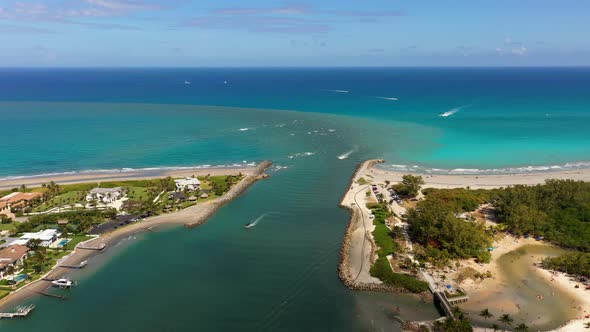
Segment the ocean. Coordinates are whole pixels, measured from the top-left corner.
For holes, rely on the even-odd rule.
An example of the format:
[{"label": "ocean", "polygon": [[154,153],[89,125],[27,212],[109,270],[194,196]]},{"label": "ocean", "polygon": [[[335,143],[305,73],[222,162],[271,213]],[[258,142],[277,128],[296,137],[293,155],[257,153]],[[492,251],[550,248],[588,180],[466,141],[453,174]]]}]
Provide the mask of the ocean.
[{"label": "ocean", "polygon": [[[71,172],[248,164],[270,158],[275,163],[270,178],[251,187],[245,194],[219,211],[206,225],[190,230],[174,227],[130,238],[116,248],[96,257],[96,267],[71,275],[80,282],[62,303],[45,297],[31,300],[38,307],[28,319],[0,322],[0,327],[12,331],[77,331],[82,327],[87,331],[180,331],[205,330],[297,331],[306,330],[347,331],[399,330],[394,314],[407,319],[432,319],[439,315],[434,307],[411,296],[349,291],[337,278],[339,251],[349,214],[337,206],[356,164],[367,158],[383,158],[390,169],[443,173],[500,173],[589,167],[590,156],[590,96],[585,90],[590,82],[590,68],[291,68],[285,69],[227,68],[223,69],[0,69],[0,117],[2,124],[0,178]],[[247,232],[242,225],[262,217],[257,225]]]}]

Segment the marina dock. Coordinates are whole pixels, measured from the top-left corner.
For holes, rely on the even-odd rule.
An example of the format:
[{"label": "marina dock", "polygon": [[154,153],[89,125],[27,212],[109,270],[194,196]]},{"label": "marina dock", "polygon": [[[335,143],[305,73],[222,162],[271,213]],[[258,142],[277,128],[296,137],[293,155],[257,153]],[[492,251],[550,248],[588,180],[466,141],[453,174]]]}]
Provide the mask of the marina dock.
[{"label": "marina dock", "polygon": [[33,305],[30,305],[26,306],[18,306],[15,312],[5,313],[0,313],[0,319],[5,318],[20,318],[25,317],[36,307]]}]

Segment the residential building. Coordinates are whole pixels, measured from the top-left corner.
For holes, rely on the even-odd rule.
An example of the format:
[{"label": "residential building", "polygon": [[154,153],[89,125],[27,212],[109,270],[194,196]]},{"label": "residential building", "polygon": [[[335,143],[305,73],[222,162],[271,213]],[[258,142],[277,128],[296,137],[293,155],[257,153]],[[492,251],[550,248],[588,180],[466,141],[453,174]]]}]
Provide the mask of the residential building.
[{"label": "residential building", "polygon": [[182,191],[186,189],[187,190],[192,191],[196,190],[200,188],[200,182],[197,178],[191,177],[187,177],[183,179],[178,179],[174,180],[176,184],[177,190],[178,190]]},{"label": "residential building", "polygon": [[0,251],[0,279],[4,278],[9,267],[17,268],[22,265],[27,254],[30,248],[22,245],[12,245],[1,250]]},{"label": "residential building", "polygon": [[48,247],[52,242],[56,241],[60,234],[58,230],[54,229],[47,229],[38,232],[32,233],[24,233],[19,239],[12,242],[11,245],[26,245],[33,239],[41,241],[40,246]]},{"label": "residential building", "polygon": [[10,208],[24,207],[30,205],[34,201],[39,201],[43,199],[43,194],[38,192],[22,193],[24,192],[14,192],[0,198],[0,214],[3,214],[3,212],[10,212]]},{"label": "residential building", "polygon": [[123,189],[120,187],[116,187],[114,188],[95,188],[89,191],[89,192],[86,196],[86,201],[90,202],[91,201],[96,201],[104,203],[111,203],[119,199],[123,196]]}]

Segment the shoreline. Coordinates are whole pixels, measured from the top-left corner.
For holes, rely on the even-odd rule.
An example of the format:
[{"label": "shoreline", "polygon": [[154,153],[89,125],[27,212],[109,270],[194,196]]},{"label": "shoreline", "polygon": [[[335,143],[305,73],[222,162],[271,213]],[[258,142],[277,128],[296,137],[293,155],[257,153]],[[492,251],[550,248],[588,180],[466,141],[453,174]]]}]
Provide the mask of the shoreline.
[{"label": "shoreline", "polygon": [[245,165],[222,167],[221,166],[205,167],[192,167],[173,169],[164,168],[160,169],[115,170],[99,171],[83,171],[68,173],[34,175],[28,176],[16,176],[0,178],[0,190],[8,190],[24,184],[28,187],[41,187],[42,184],[53,181],[63,185],[94,182],[99,182],[137,180],[165,178],[170,176],[178,178],[183,177],[212,175],[210,176],[223,175],[236,175],[240,173],[250,175],[255,170],[258,165]]},{"label": "shoreline", "polygon": [[[222,196],[210,201],[192,206],[179,211],[150,217],[140,222],[125,226],[84,242],[87,246],[96,246],[105,245],[105,250],[90,250],[78,248],[80,244],[67,256],[56,264],[44,277],[57,279],[66,274],[71,269],[60,267],[60,265],[76,265],[107,250],[123,239],[135,234],[150,231],[153,227],[165,225],[182,225],[187,228],[192,228],[204,223],[220,208],[237,197],[257,181],[269,177],[265,172],[273,163],[269,161],[263,161],[255,167],[234,170],[235,174],[241,172],[246,175],[243,179]],[[51,282],[45,281],[41,278],[24,286],[0,299],[0,310],[5,310],[20,304],[32,297],[39,296],[38,292],[42,292],[51,286]],[[205,169],[201,169],[206,174],[215,174]],[[229,172],[222,175],[233,174]]]},{"label": "shoreline", "polygon": [[[348,188],[342,196],[339,205],[349,211],[350,215],[349,221],[347,225],[340,251],[340,262],[338,266],[338,275],[343,284],[350,289],[365,291],[374,291],[396,293],[410,293],[401,287],[396,287],[384,284],[379,279],[375,278],[370,275],[370,269],[375,259],[375,245],[370,228],[374,227],[372,221],[366,216],[365,218],[363,211],[356,208],[357,206],[355,196],[360,192],[364,193],[369,185],[356,185],[357,179],[375,165],[383,162],[383,160],[377,159],[371,159],[358,164],[349,181]],[[361,256],[360,260],[355,260],[351,252],[355,252]]]},{"label": "shoreline", "polygon": [[585,169],[562,171],[555,171],[533,172],[525,174],[501,174],[495,175],[491,174],[477,175],[469,175],[431,174],[407,171],[407,172],[394,171],[376,167],[372,167],[370,171],[375,176],[379,177],[377,180],[386,178],[393,182],[400,182],[403,175],[409,174],[422,176],[425,182],[424,188],[432,188],[445,189],[469,187],[472,189],[491,189],[505,187],[515,185],[531,185],[542,184],[548,179],[570,179],[578,181],[586,181],[590,182],[590,169]]}]

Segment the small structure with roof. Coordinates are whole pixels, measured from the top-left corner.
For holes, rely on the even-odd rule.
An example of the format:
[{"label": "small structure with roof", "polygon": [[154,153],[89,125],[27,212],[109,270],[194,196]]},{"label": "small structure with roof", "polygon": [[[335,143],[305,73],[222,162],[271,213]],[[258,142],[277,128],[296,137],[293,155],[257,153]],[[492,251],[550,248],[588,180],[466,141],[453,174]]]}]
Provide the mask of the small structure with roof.
[{"label": "small structure with roof", "polygon": [[186,178],[174,180],[176,185],[177,190],[187,190],[192,191],[196,190],[200,188],[200,182],[197,178],[193,177],[186,177]]},{"label": "small structure with roof", "polygon": [[111,203],[117,200],[123,196],[123,189],[120,187],[116,187],[112,188],[95,188],[89,191],[86,197],[86,201],[90,202],[93,201],[98,201],[104,203]]},{"label": "small structure with roof", "polygon": [[18,245],[11,245],[1,250],[0,251],[0,279],[3,279],[6,275],[6,271],[11,267],[15,268],[15,269],[21,265],[26,257],[29,250],[29,248],[25,246],[16,244]]}]

